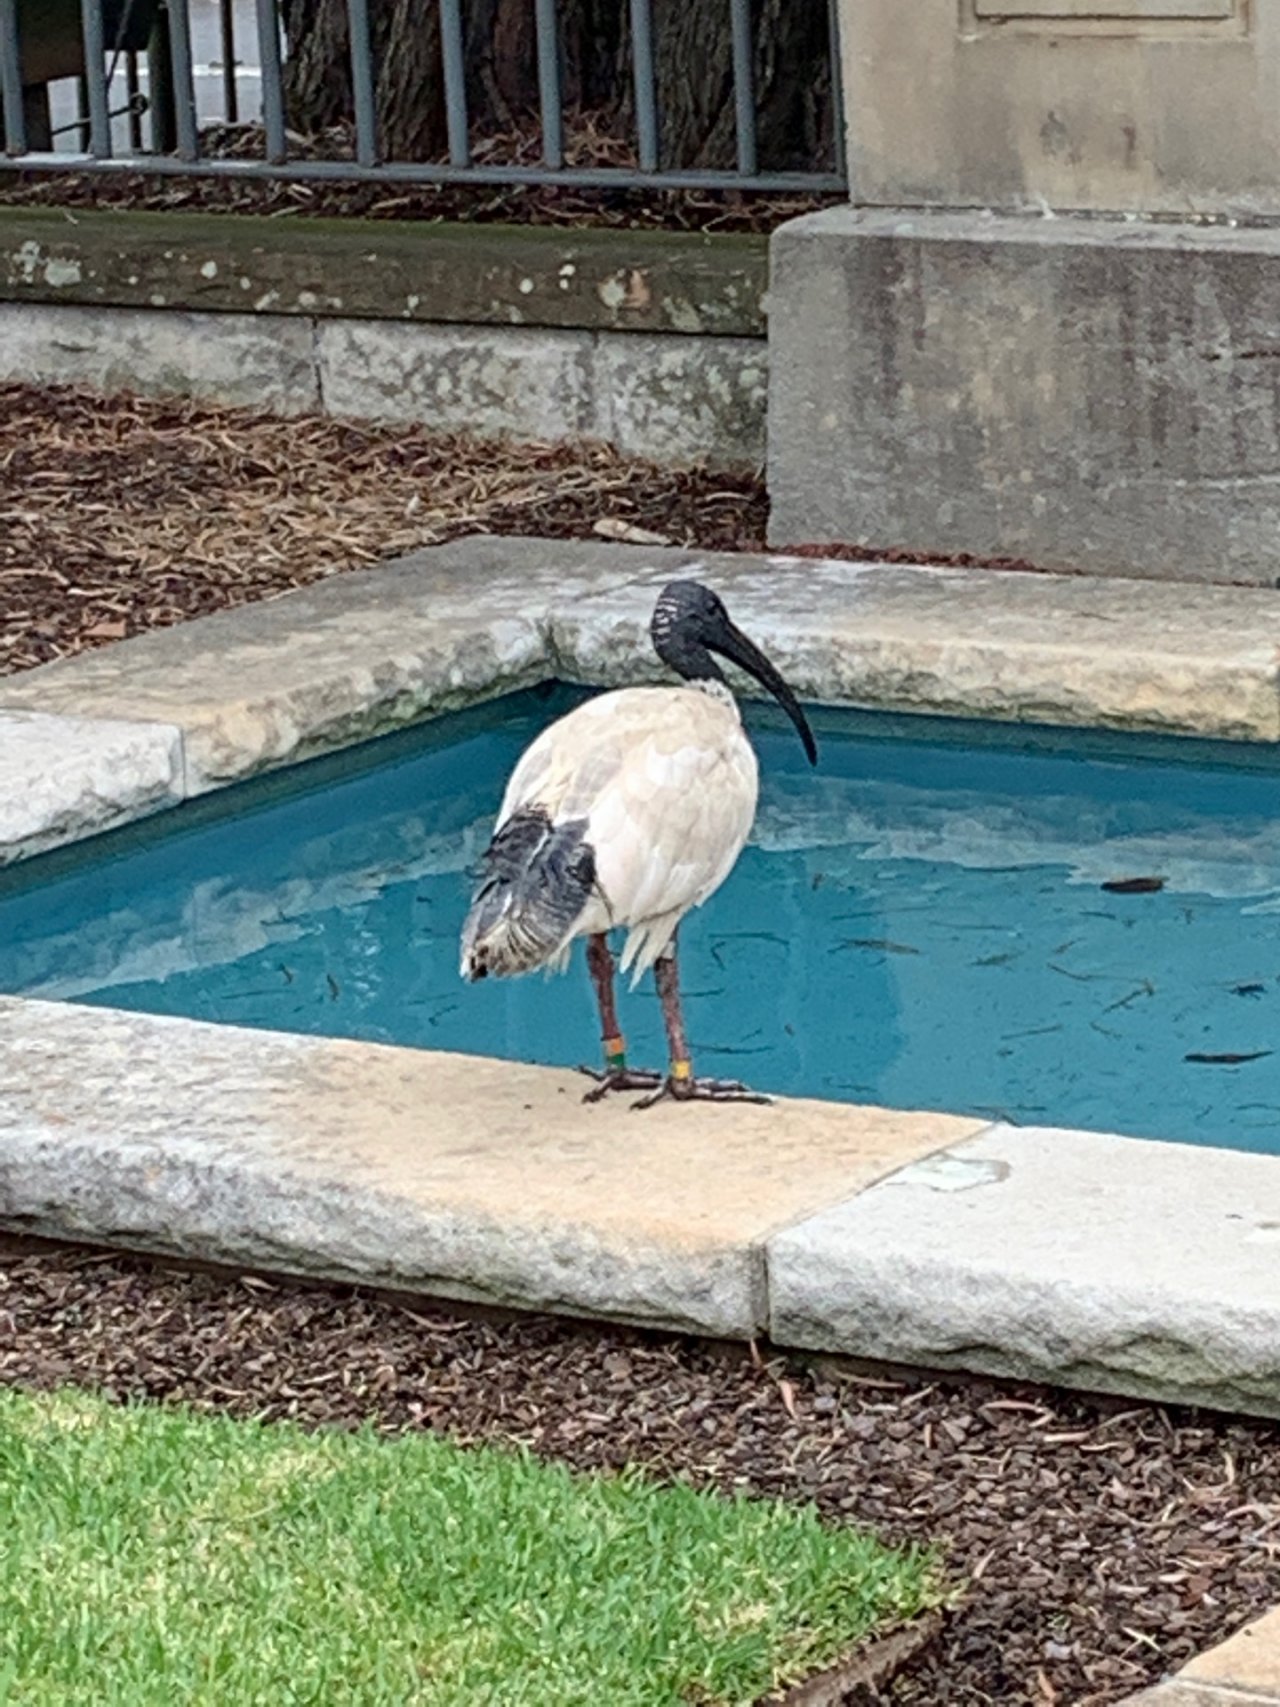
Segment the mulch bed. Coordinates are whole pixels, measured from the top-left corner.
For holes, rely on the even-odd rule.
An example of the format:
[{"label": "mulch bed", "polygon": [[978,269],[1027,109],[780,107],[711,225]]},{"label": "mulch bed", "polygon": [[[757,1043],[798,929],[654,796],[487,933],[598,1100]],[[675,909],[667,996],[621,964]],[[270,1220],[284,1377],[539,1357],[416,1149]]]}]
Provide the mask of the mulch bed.
[{"label": "mulch bed", "polygon": [[[598,444],[513,444],[407,427],[380,427],[318,415],[288,418],[173,399],[100,396],[73,386],[0,386],[0,675],[281,592],[466,534],[487,533],[689,546],[697,551],[764,551],[768,504],[762,477],[748,469],[663,468]],[[787,549],[883,562],[1031,569],[1028,563],[835,544]]]},{"label": "mulch bed", "polygon": [[938,1639],[881,1697],[902,1707],[1104,1707],[1177,1667],[1280,1597],[1280,1429],[1266,1424],[986,1382],[856,1375],[659,1336],[531,1318],[502,1321],[330,1288],[190,1271],[143,1259],[13,1243],[0,1251],[0,1381],[32,1387],[84,1383],[122,1400],[174,1401],[251,1416],[348,1427],[369,1419],[385,1430],[439,1429],[467,1441],[517,1442],[586,1470],[634,1464],[705,1486],[814,1502],[829,1518],[874,1526],[889,1539],[941,1544],[951,1573],[970,1587]]},{"label": "mulch bed", "polygon": [[[0,166],[0,206],[120,207],[131,211],[181,210],[295,216],[470,222],[768,234],[787,219],[848,201],[844,194],[602,188],[550,185],[455,184],[416,187],[400,182],[341,183],[146,173],[24,172]],[[565,159],[570,167],[637,169],[632,145],[597,114],[579,111],[566,114]],[[472,141],[474,165],[539,166],[542,136],[535,124]],[[210,124],[201,130],[201,149],[208,158],[262,160],[266,142],[258,124]],[[347,124],[317,134],[291,136],[290,155],[293,160],[353,160],[355,135]]]},{"label": "mulch bed", "polygon": [[253,214],[280,217],[313,217],[497,223],[520,225],[768,234],[786,220],[831,205],[844,205],[848,198],[827,195],[783,196],[726,191],[597,189],[539,185],[496,186],[483,184],[410,187],[403,184],[261,180],[124,172],[109,174],[23,172],[0,167],[0,205]]},{"label": "mulch bed", "polygon": [[[337,573],[474,533],[673,544],[703,551],[765,551],[768,498],[759,471],[663,467],[586,440],[572,444],[500,443],[413,427],[382,427],[319,416],[284,418],[261,412],[123,395],[105,397],[71,386],[0,385],[0,673],[27,668],[145,631],[281,593]],[[1029,561],[829,543],[786,546],[784,551],[864,561],[1034,570]]]},{"label": "mulch bed", "polygon": [[104,398],[77,389],[0,386],[0,671],[21,669],[150,629],[262,598],[417,548],[480,532],[576,538],[624,537],[637,528],[671,543],[711,550],[762,550],[767,509],[762,481],[752,472],[675,471],[622,455],[602,445],[495,444],[413,427],[375,427],[315,417],[283,419],[269,414],[123,396]]}]

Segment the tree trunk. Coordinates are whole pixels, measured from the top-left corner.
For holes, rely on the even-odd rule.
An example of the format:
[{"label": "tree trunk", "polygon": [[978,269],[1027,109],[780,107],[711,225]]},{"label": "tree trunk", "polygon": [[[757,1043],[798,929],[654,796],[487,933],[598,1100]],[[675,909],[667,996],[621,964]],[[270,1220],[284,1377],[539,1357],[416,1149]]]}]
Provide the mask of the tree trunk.
[{"label": "tree trunk", "polygon": [[[667,168],[730,169],[736,156],[729,0],[654,0],[653,11],[662,165]],[[833,125],[826,0],[753,0],[755,101],[758,115],[757,155],[761,170],[812,170],[829,156]],[[441,157],[447,144],[438,0],[370,0],[380,136],[384,158],[421,161]],[[462,0],[467,102],[473,142],[525,126],[539,111],[533,0]],[[622,0],[560,0],[562,94],[567,109],[590,110],[619,135],[629,134],[635,118],[627,8]],[[319,130],[352,117],[346,0],[286,0],[286,99],[290,125],[305,131]]]},{"label": "tree trunk", "polygon": [[[828,12],[825,0],[753,0],[753,76],[759,170],[816,170],[830,156],[833,134]],[[736,134],[730,10],[728,0],[655,0],[654,13],[663,165],[672,168],[732,169],[736,161]]]}]

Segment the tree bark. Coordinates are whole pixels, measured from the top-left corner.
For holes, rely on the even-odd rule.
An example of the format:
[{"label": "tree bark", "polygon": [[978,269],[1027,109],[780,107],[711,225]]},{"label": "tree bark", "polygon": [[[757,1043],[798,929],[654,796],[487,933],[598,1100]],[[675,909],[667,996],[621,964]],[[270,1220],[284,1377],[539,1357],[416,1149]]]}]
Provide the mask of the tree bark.
[{"label": "tree bark", "polygon": [[[829,155],[833,134],[828,15],[825,0],[753,0],[753,78],[757,125],[757,156],[761,171],[813,170]],[[662,163],[669,168],[732,169],[736,160],[736,133],[730,12],[728,0],[654,0]]]},{"label": "tree bark", "polygon": [[[729,0],[654,0],[655,69],[660,120],[661,165],[667,168],[731,169],[737,157]],[[833,130],[827,0],[753,0],[754,64],[758,159],[761,170],[812,170],[829,156]],[[447,143],[438,0],[371,0],[380,138],[384,157],[415,161],[441,157]],[[467,102],[473,142],[524,126],[539,112],[533,0],[462,0]],[[616,135],[630,135],[635,121],[628,9],[623,0],[560,0],[562,90],[566,108],[590,111]],[[314,132],[352,117],[346,0],[286,0],[286,98],[290,125]]]}]

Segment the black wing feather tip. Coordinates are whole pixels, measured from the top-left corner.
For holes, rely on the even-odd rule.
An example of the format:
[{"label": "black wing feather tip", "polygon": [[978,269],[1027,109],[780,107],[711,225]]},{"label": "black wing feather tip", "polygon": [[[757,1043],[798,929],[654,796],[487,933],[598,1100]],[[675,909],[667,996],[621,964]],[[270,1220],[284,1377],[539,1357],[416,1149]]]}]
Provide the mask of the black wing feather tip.
[{"label": "black wing feather tip", "polygon": [[532,970],[545,963],[560,947],[597,885],[594,849],[585,840],[586,818],[555,824],[544,807],[532,806],[518,809],[499,827],[482,859],[482,874],[464,930],[464,973],[475,979],[490,973],[500,976]]}]

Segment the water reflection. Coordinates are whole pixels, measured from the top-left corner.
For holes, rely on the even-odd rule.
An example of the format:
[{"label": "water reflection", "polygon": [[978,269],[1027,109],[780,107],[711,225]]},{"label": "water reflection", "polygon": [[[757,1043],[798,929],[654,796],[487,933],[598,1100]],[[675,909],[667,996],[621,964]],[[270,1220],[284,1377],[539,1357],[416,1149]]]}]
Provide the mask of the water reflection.
[{"label": "water reflection", "polygon": [[[788,733],[760,732],[763,790],[755,836],[732,879],[685,931],[687,1004],[693,1041],[707,1064],[773,1089],[1267,1147],[1280,1136],[1280,1056],[1270,1053],[1280,995],[1280,782],[1269,768],[1229,769],[1060,751],[1017,753],[995,744],[885,740],[825,716],[821,769],[810,774]],[[39,862],[0,881],[0,988],[243,1023],[567,1062],[595,1058],[595,1018],[582,969],[550,990],[538,979],[465,988],[456,977],[456,943],[469,883],[508,770],[539,723],[565,706],[524,696],[393,747],[385,765],[315,773],[316,787],[279,799],[252,789],[150,829],[103,840],[96,858]],[[634,1054],[661,1059],[660,1018],[648,983],[626,1001]],[[1137,876],[1161,880],[1149,893],[1116,894],[1102,885]]]}]

